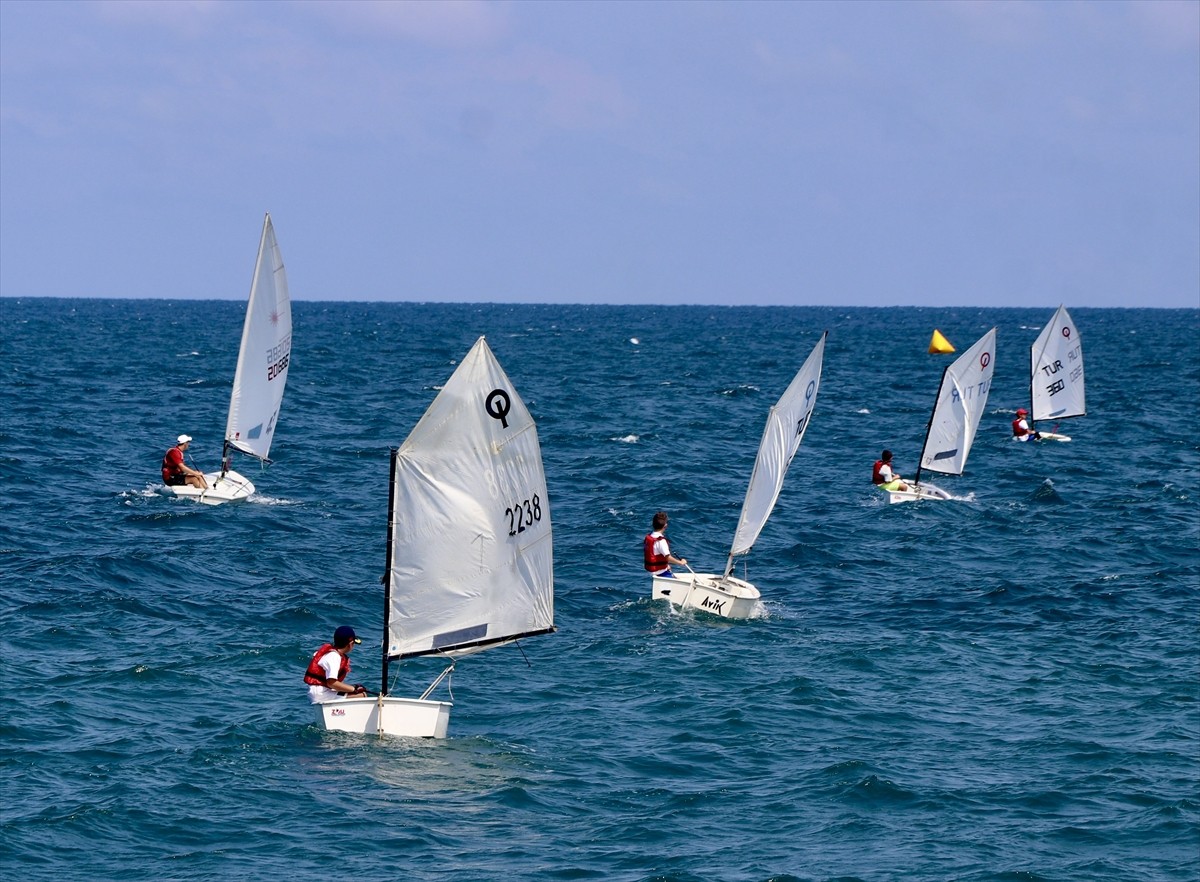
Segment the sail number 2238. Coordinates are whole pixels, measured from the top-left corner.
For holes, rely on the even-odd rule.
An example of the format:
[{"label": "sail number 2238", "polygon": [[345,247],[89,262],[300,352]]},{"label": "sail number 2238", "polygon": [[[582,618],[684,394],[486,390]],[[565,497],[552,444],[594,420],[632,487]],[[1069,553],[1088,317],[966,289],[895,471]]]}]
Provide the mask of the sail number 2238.
[{"label": "sail number 2238", "polygon": [[509,535],[513,536],[523,532],[541,520],[542,514],[540,497],[535,493],[531,499],[527,499],[507,508],[505,513],[509,519]]}]

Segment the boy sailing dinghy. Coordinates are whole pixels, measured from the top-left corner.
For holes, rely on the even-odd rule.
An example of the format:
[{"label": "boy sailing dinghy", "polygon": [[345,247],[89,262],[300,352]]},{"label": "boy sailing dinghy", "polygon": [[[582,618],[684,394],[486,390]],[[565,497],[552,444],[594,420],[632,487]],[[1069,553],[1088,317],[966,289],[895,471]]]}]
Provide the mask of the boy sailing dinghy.
[{"label": "boy sailing dinghy", "polygon": [[696,573],[690,570],[670,577],[652,576],[652,599],[667,600],[678,609],[696,609],[729,619],[745,619],[752,615],[759,604],[760,593],[754,585],[731,575],[735,557],[748,554],[764,527],[776,503],[787,471],[807,428],[818,392],[826,337],[825,332],[768,416],[725,570],[722,574]]},{"label": "boy sailing dinghy", "polygon": [[888,502],[893,503],[923,499],[953,499],[948,492],[934,485],[920,482],[922,470],[952,475],[962,475],[987,399],[993,374],[996,332],[994,327],[944,370],[915,477],[906,490],[884,490],[888,495]]},{"label": "boy sailing dinghy", "polygon": [[212,505],[247,498],[256,491],[250,480],[230,468],[231,453],[235,450],[254,457],[266,464],[284,393],[289,368],[292,330],[290,303],[284,266],[269,213],[265,217],[243,329],[219,471],[205,474],[208,489],[184,485],[166,487],[168,492]]},{"label": "boy sailing dinghy", "polygon": [[[369,734],[445,738],[452,702],[428,699],[432,691],[452,672],[458,657],[554,631],[552,536],[549,507],[538,436],[533,419],[485,341],[480,337],[399,449],[392,449],[386,572],[384,578],[381,692],[376,696],[337,699],[315,705],[319,724],[327,729]],[[427,655],[439,656],[450,663],[418,699],[389,696],[389,661]]]},{"label": "boy sailing dinghy", "polygon": [[1030,429],[1037,432],[1038,439],[1068,442],[1071,438],[1055,431],[1045,432],[1036,430],[1037,420],[1058,420],[1086,415],[1084,375],[1081,341],[1072,320],[1064,306],[1060,305],[1050,322],[1046,325],[1031,348],[1030,358],[1031,370],[1030,392],[1031,396]]}]

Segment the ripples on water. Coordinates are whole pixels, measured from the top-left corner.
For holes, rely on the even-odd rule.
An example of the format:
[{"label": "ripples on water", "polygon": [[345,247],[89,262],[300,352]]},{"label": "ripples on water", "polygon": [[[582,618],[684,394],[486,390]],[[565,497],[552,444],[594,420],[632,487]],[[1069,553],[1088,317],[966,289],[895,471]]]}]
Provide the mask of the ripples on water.
[{"label": "ripples on water", "polygon": [[[1013,445],[1007,437],[1011,409],[1028,402],[1022,376],[1044,311],[295,304],[295,356],[270,470],[247,467],[261,494],[246,504],[211,509],[159,496],[155,474],[164,448],[184,430],[201,465],[216,465],[241,325],[242,303],[3,300],[1,432],[3,627],[12,665],[0,755],[8,799],[2,816],[5,865],[29,879],[246,879],[293,878],[705,880],[1193,880],[1200,872],[1198,722],[1197,311],[1071,310],[1085,344],[1090,416],[1070,423],[1071,445]],[[351,622],[368,638],[355,657],[355,680],[376,681],[388,459],[476,337],[483,332],[539,422],[554,517],[558,634],[461,661],[451,684],[456,705],[448,741],[373,740],[315,729],[299,682],[305,658],[337,623]],[[824,329],[831,331],[818,407],[775,513],[747,564],[764,597],[762,616],[737,625],[673,612],[651,602],[637,554],[652,511],[667,508],[676,549],[707,569],[722,565],[767,411]],[[888,506],[868,486],[869,465],[887,445],[910,476],[944,361],[924,353],[933,326],[963,349],[994,324],[1000,328],[996,380],[966,476],[938,481],[968,502]],[[421,661],[399,665],[399,692],[420,691],[437,670]]]}]

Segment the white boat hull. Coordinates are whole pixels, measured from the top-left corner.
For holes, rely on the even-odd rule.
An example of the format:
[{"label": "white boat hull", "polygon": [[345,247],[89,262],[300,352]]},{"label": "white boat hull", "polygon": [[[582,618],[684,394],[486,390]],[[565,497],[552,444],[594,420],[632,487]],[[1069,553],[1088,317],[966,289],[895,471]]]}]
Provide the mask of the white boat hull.
[{"label": "white boat hull", "polygon": [[1050,441],[1067,442],[1071,441],[1071,437],[1059,433],[1051,432],[1038,432],[1037,436],[1027,436],[1024,438],[1013,436],[1012,441],[1020,443],[1035,443],[1038,441]]},{"label": "white boat hull", "polygon": [[226,502],[244,500],[255,492],[255,488],[251,481],[238,473],[231,470],[222,474],[218,472],[204,474],[208,484],[208,489],[202,489],[189,485],[166,486],[164,491],[168,494],[183,498],[190,498],[207,505],[218,505]]},{"label": "white boat hull", "polygon": [[315,704],[318,722],[324,729],[372,735],[387,735],[407,737],[446,738],[452,702],[376,696],[341,699]]},{"label": "white boat hull", "polygon": [[679,609],[692,609],[729,619],[746,619],[754,614],[760,603],[760,593],[754,585],[731,576],[723,578],[715,574],[693,573],[678,573],[674,578],[652,576],[652,598],[656,600],[666,600]]},{"label": "white boat hull", "polygon": [[934,485],[925,483],[926,484],[910,484],[908,490],[885,490],[889,504],[911,501],[924,500],[948,500],[953,498],[949,493]]}]

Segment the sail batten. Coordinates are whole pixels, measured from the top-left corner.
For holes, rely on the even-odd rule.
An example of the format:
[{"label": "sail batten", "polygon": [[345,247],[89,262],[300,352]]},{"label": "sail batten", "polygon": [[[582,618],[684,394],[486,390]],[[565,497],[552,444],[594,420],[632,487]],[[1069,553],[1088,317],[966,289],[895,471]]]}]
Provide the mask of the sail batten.
[{"label": "sail batten", "polygon": [[401,653],[389,653],[387,658],[391,661],[434,655],[438,655],[453,658],[460,657],[532,637],[556,632],[557,627],[547,627],[502,637],[453,644],[420,651]]},{"label": "sail batten", "polygon": [[290,360],[292,329],[290,302],[284,266],[271,219],[269,213],[265,217],[244,323],[225,434],[227,445],[264,461],[268,458],[285,388]]},{"label": "sail batten", "polygon": [[992,328],[944,371],[919,462],[919,469],[954,475],[962,474],[988,397],[994,368],[996,328]]}]

